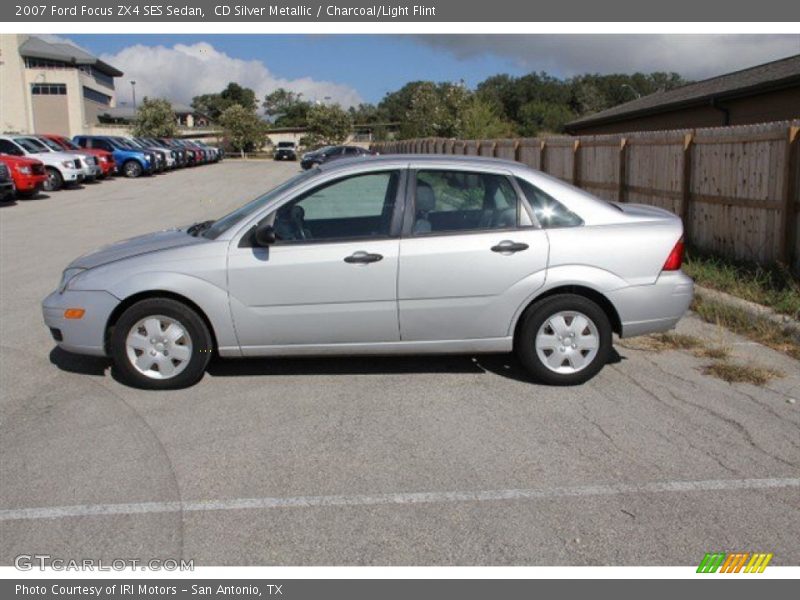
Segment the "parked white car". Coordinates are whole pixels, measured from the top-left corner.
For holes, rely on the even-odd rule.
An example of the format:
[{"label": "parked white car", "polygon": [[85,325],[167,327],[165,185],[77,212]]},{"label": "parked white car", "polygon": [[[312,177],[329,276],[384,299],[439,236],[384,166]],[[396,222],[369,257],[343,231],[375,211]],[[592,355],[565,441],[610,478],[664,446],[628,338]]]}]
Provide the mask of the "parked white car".
[{"label": "parked white car", "polygon": [[[75,151],[71,151],[70,154],[74,154],[80,157],[85,176],[85,181],[94,181],[102,176],[102,168],[96,156],[87,152]],[[42,136],[33,136],[33,139],[45,147],[51,152],[63,152],[64,148],[49,138]]]},{"label": "parked white car", "polygon": [[36,140],[27,136],[2,135],[0,139],[0,152],[17,156],[24,156],[37,159],[43,162],[45,166],[47,177],[43,187],[47,191],[55,191],[66,185],[77,185],[86,179],[86,168],[79,155],[69,153],[52,151]]}]

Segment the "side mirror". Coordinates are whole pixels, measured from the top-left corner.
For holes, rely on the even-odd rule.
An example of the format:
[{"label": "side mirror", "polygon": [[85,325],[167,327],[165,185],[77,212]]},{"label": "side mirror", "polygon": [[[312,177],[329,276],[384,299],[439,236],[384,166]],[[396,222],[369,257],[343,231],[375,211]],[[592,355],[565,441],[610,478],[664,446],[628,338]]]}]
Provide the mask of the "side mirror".
[{"label": "side mirror", "polygon": [[274,227],[271,224],[263,223],[257,226],[254,233],[254,237],[255,241],[258,246],[265,247],[274,244],[277,238]]}]

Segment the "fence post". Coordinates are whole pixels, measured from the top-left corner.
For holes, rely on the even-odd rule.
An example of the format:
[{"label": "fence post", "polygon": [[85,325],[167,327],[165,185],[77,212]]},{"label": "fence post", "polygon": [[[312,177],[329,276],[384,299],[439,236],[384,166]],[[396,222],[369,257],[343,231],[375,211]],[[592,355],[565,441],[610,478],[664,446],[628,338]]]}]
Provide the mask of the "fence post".
[{"label": "fence post", "polygon": [[545,165],[545,161],[546,151],[547,145],[546,138],[543,138],[540,142],[539,168],[542,172],[546,173]]},{"label": "fence post", "polygon": [[618,202],[625,202],[627,194],[627,149],[628,143],[627,138],[622,137],[620,141],[619,153],[618,158],[619,162],[618,181]]},{"label": "fence post", "polygon": [[795,194],[798,184],[795,164],[798,154],[798,140],[800,127],[791,125],[788,129],[785,157],[783,185],[784,200],[781,215],[781,236],[779,242],[779,256],[781,261],[788,265],[792,266],[794,236],[796,227],[795,208]]},{"label": "fence post", "polygon": [[520,144],[521,146],[519,139],[515,139],[514,141],[513,148],[513,160],[517,162],[521,162],[520,159]]},{"label": "fence post", "polygon": [[572,184],[577,187],[580,187],[580,156],[581,144],[580,139],[576,139],[573,144],[573,157],[572,180]]},{"label": "fence post", "polygon": [[694,134],[690,132],[684,136],[683,151],[681,202],[681,216],[684,227],[684,241],[687,245],[690,241],[691,232],[690,221],[690,206],[692,194],[691,189],[691,180],[692,154]]}]

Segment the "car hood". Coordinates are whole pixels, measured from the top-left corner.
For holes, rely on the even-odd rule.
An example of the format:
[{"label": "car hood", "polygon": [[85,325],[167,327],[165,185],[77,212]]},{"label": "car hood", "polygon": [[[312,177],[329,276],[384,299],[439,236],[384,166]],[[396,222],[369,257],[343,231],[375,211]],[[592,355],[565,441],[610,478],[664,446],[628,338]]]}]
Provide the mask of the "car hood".
[{"label": "car hood", "polygon": [[61,162],[69,160],[73,161],[81,156],[77,153],[55,152],[42,152],[40,153],[31,153],[27,156],[38,159],[46,163]]},{"label": "car hood", "polygon": [[135,237],[108,245],[86,254],[72,261],[68,268],[83,268],[88,269],[124,259],[173,248],[192,245],[205,242],[205,238],[192,236],[187,234],[185,228],[180,229],[171,229]]}]

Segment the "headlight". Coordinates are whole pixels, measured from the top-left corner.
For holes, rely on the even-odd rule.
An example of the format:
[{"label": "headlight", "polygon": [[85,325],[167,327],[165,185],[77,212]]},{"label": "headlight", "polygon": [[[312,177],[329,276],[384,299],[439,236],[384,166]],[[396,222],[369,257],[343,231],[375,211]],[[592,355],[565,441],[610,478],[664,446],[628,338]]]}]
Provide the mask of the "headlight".
[{"label": "headlight", "polygon": [[61,164],[63,167],[71,169],[76,167],[75,166],[74,161],[69,160],[65,161],[62,161]]},{"label": "headlight", "polygon": [[31,173],[31,168],[28,166],[17,166],[16,168],[19,173],[26,175],[30,175]]},{"label": "headlight", "polygon": [[71,280],[73,279],[81,273],[87,269],[80,268],[69,268],[63,271],[60,283],[58,289],[59,293],[63,293],[67,288]]},{"label": "headlight", "polygon": [[99,161],[104,163],[108,160],[106,156],[102,156],[102,154],[99,158]]}]

